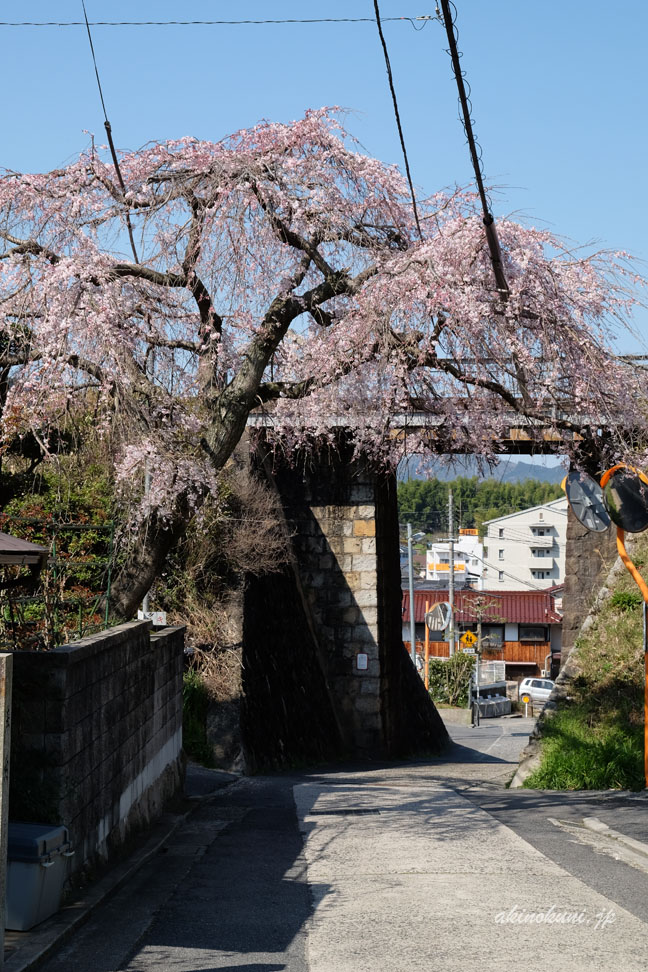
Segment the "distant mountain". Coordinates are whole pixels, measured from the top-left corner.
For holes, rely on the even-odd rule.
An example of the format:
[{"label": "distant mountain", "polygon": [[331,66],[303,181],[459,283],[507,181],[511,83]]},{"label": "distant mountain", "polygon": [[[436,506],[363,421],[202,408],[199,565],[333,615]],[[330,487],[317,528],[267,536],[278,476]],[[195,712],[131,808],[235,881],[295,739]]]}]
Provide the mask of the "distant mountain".
[{"label": "distant mountain", "polygon": [[543,464],[517,460],[510,457],[504,457],[498,466],[491,470],[487,468],[480,471],[478,462],[472,457],[459,457],[449,463],[439,459],[430,459],[414,456],[400,462],[398,469],[398,479],[404,481],[408,479],[424,479],[435,478],[445,482],[461,477],[472,477],[476,476],[480,479],[494,479],[502,482],[517,483],[530,479],[551,483],[560,483],[567,472],[563,465],[548,466]]}]

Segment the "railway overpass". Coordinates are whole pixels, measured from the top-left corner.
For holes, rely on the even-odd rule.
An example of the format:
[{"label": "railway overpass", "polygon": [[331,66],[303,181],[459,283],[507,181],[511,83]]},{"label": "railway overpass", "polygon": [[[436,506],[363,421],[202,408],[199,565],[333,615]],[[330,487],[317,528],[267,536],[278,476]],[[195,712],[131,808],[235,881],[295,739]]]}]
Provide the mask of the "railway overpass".
[{"label": "railway overpass", "polygon": [[[355,456],[341,434],[339,448],[280,462],[268,446],[257,445],[249,461],[278,494],[291,547],[290,563],[275,574],[247,578],[243,609],[244,691],[242,722],[251,765],[277,767],[296,760],[320,760],[343,755],[372,759],[435,752],[445,743],[445,730],[402,644],[399,532],[395,475],[376,470],[364,459]],[[563,634],[563,659],[571,647],[589,605],[616,556],[613,534],[590,534],[569,513],[568,519]],[[591,416],[581,417],[581,432],[557,430],[550,417],[547,421],[522,419],[514,410],[502,417],[498,452],[524,455],[561,452],[605,440],[605,429]],[[424,413],[395,415],[392,423],[395,436],[429,430],[429,451],[452,452],[452,437],[439,419]],[[262,434],[273,426],[272,414],[251,415],[248,426]],[[332,418],[330,424],[344,430],[344,416]]]}]

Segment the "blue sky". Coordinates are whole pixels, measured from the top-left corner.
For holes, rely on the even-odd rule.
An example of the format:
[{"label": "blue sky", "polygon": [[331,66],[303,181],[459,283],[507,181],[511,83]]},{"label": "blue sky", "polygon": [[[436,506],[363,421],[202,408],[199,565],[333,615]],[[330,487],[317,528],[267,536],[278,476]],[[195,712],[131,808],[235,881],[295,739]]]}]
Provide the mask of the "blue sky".
[{"label": "blue sky", "polygon": [[[517,213],[576,242],[624,249],[647,261],[645,181],[648,140],[645,123],[645,45],[648,34],[648,5],[639,0],[611,4],[602,0],[563,0],[562,4],[526,0],[457,0],[460,50],[473,92],[474,116],[487,179],[501,188],[494,198],[495,215]],[[93,34],[109,115],[118,147],[135,148],[149,140],[191,134],[213,140],[263,117],[284,121],[301,115],[305,108],[339,104],[354,110],[347,124],[371,155],[400,164],[401,160],[379,40],[373,23],[318,25],[94,28]],[[101,136],[103,119],[84,28],[0,27],[5,79],[4,126],[0,164],[26,172],[52,168],[73,157],[87,143],[86,128]],[[457,114],[456,93],[441,25],[433,21],[417,32],[407,21],[385,25],[414,179],[424,192],[472,179],[467,149]],[[86,0],[90,20],[249,19],[293,17],[373,17],[373,0],[128,0]],[[1,20],[80,20],[81,0],[4,0],[0,7]],[[432,0],[380,0],[382,17],[435,14]],[[648,314],[639,312],[636,324],[648,333]],[[626,340],[620,351],[646,347]]]}]

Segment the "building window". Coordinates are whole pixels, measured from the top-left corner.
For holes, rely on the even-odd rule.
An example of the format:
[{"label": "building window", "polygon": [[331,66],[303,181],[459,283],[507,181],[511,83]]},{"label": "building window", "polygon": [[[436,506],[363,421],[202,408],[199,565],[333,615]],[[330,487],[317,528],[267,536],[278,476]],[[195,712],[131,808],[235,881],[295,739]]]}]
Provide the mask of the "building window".
[{"label": "building window", "polygon": [[539,548],[532,548],[532,555],[536,557],[543,557],[551,555],[549,549]]},{"label": "building window", "polygon": [[520,625],[519,630],[519,642],[547,642],[547,632],[545,626]]},{"label": "building window", "polygon": [[503,646],[504,638],[504,625],[500,624],[484,624],[482,627],[482,643],[483,647],[500,648]]},{"label": "building window", "polygon": [[498,552],[498,559],[500,560],[504,560],[504,551],[503,549],[499,549]]},{"label": "building window", "polygon": [[504,580],[504,572],[499,570],[498,577],[499,582],[503,582]]},{"label": "building window", "polygon": [[539,511],[538,515],[538,519],[541,520],[543,520],[544,519],[544,515],[543,511]]},{"label": "building window", "polygon": [[504,536],[504,530],[503,528],[499,528],[498,534],[499,538],[503,538]]}]

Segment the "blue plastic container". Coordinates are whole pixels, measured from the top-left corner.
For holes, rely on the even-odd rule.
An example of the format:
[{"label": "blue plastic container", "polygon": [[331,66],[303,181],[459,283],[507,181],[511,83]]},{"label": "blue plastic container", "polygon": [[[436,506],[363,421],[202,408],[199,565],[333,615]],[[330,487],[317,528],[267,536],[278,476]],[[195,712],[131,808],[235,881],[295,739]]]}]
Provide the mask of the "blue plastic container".
[{"label": "blue plastic container", "polygon": [[9,823],[8,836],[6,911],[5,928],[12,930],[25,931],[49,917],[59,909],[64,885],[68,870],[68,860],[73,855],[66,827],[31,823]]}]

